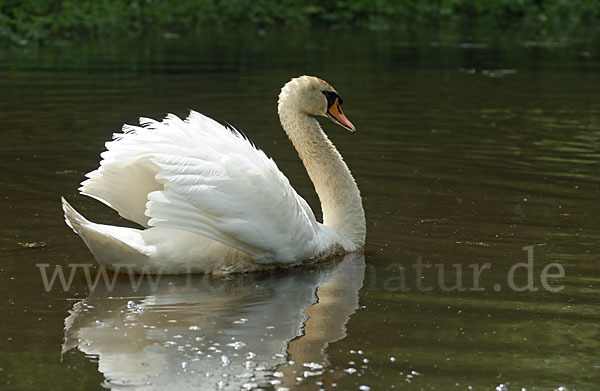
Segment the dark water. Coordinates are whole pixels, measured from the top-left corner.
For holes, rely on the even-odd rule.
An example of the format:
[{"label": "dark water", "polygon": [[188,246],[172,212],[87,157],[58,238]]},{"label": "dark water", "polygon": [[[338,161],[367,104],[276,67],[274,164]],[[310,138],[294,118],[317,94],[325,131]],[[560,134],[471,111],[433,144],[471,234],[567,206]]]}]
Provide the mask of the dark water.
[{"label": "dark water", "polygon": [[[516,39],[406,35],[391,33],[316,33],[212,35],[191,39],[150,38],[143,41],[88,43],[37,48],[3,48],[0,52],[0,182],[0,314],[0,389],[239,389],[266,388],[364,390],[522,390],[596,390],[600,382],[600,84],[598,40],[533,42]],[[104,142],[124,123],[134,123],[139,115],[160,118],[170,111],[183,116],[191,108],[240,128],[277,163],[298,191],[317,210],[319,205],[305,172],[279,126],[275,107],[278,90],[288,79],[301,74],[316,74],[333,84],[344,98],[344,110],[359,131],[353,136],[325,120],[324,127],[348,163],[362,191],[369,226],[365,256],[353,256],[319,267],[214,279],[202,276],[173,277],[143,282],[135,290],[128,276],[118,276],[112,291],[101,284],[91,293],[82,266],[75,270],[71,286],[64,291],[59,280],[46,292],[41,271],[63,267],[68,279],[71,265],[94,263],[83,243],[64,225],[59,200],[62,194],[93,221],[127,224],[106,207],[76,194],[84,174],[96,167]],[[99,269],[87,268],[93,279]]]}]

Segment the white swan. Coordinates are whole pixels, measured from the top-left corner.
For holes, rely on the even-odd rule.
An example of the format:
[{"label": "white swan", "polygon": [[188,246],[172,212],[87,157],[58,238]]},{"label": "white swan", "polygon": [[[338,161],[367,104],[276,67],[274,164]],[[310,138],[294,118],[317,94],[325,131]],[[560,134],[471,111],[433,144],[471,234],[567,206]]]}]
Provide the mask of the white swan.
[{"label": "white swan", "polygon": [[230,129],[193,110],[185,121],[171,114],[161,122],[140,117],[140,127],[124,125],[123,133],[113,134],[114,140],[106,143],[107,151],[103,152],[99,168],[89,173],[79,190],[83,194],[94,198],[113,208],[123,217],[142,225],[146,230],[98,224],[88,221],[63,199],[64,220],[83,240],[99,263],[115,270],[154,273],[179,273],[192,272],[219,273],[249,271],[272,267],[278,264],[293,264],[362,249],[365,241],[366,223],[359,190],[346,164],[313,116],[327,116],[351,132],[356,130],[341,110],[342,100],[332,86],[317,77],[303,76],[290,80],[279,94],[278,111],[282,126],[298,152],[314,185],[320,200],[323,213],[323,224],[318,222],[306,201],[299,196],[273,161],[236,130]]}]

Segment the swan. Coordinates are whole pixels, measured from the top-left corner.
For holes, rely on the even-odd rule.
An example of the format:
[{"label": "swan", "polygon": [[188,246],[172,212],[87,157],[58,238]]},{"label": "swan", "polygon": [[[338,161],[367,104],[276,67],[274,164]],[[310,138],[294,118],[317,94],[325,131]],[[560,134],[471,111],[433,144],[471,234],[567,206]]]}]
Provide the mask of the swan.
[{"label": "swan", "polygon": [[353,133],[356,129],[341,110],[342,98],[330,84],[314,76],[300,76],[286,83],[279,94],[278,114],[283,128],[301,158],[321,203],[323,223],[318,222],[307,202],[295,191],[277,165],[240,132],[194,111],[184,120],[170,113],[162,122],[140,117],[140,126],[124,125],[121,133],[115,133],[102,154],[99,168],[87,174],[79,189],[80,193],[98,200],[115,210],[124,218],[141,225],[144,229],[98,224],[87,220],[62,197],[65,222],[85,243],[99,264],[116,271],[154,274],[207,273],[217,274],[252,271],[319,260],[338,254],[360,251],[365,243],[366,225],[360,192],[350,171],[335,147],[325,134],[314,116],[324,116]]}]

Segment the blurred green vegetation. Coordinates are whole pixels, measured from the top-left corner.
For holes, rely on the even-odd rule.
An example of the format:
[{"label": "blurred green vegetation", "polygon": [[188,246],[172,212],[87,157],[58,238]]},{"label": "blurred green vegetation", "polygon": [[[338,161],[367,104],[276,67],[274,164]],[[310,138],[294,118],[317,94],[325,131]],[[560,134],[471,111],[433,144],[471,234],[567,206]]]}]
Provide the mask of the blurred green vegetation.
[{"label": "blurred green vegetation", "polygon": [[114,37],[133,36],[151,32],[185,33],[210,29],[231,29],[243,26],[261,28],[300,27],[323,25],[338,28],[352,27],[378,29],[395,28],[440,28],[466,24],[475,24],[492,29],[506,29],[514,26],[525,29],[541,36],[554,31],[564,35],[576,30],[591,29],[597,31],[600,20],[600,0],[399,0],[395,1],[379,0],[331,0],[327,1],[307,0],[0,0],[0,38],[23,44],[34,41],[96,37]]}]

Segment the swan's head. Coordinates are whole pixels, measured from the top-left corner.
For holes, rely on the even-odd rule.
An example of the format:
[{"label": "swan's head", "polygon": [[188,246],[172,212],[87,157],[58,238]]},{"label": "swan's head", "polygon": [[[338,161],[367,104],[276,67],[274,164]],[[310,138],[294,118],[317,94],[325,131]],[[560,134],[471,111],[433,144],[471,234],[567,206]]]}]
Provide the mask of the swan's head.
[{"label": "swan's head", "polygon": [[343,100],[334,88],[328,83],[323,80],[313,76],[303,76],[293,79],[284,86],[279,96],[279,112],[287,105],[292,108],[310,115],[328,117],[335,123],[343,127],[351,132],[355,132],[355,127],[348,119],[343,112],[341,107]]}]

